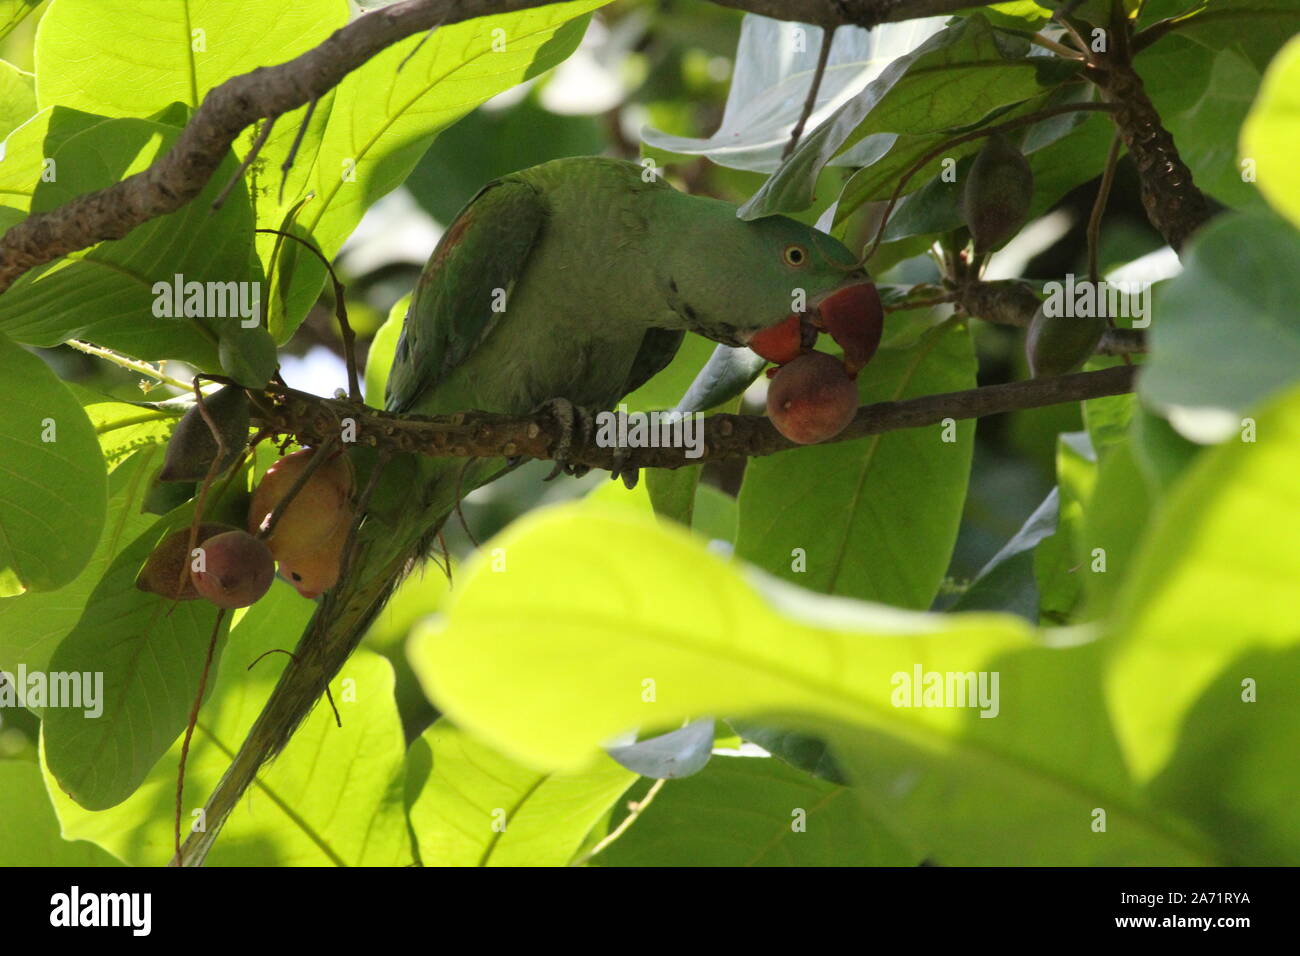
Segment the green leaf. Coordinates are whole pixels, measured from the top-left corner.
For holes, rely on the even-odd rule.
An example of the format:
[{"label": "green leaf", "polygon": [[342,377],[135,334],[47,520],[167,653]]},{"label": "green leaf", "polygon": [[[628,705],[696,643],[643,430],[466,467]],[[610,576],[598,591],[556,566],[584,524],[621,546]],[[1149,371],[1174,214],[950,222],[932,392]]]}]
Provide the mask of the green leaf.
[{"label": "green leaf", "polygon": [[[1215,440],[1236,432],[1244,411],[1300,378],[1300,316],[1294,305],[1300,298],[1300,232],[1273,214],[1222,215],[1194,236],[1183,256],[1185,271],[1158,290],[1153,309],[1151,355],[1139,380],[1140,395],[1156,409],[1170,414],[1172,423],[1187,437]],[[1184,423],[1178,416],[1186,410],[1212,413],[1208,432]]]},{"label": "green leaf", "polygon": [[0,670],[14,672],[21,663],[29,672],[45,670],[55,649],[81,618],[90,595],[111,562],[124,547],[147,529],[157,519],[139,513],[139,506],[152,473],[162,462],[162,451],[155,446],[129,458],[113,469],[108,479],[106,518],[92,555],[78,576],[67,584],[53,591],[33,592],[0,601]]},{"label": "green leaf", "polygon": [[[701,714],[770,716],[773,723],[829,738],[836,757],[873,813],[900,822],[919,848],[947,863],[1213,863],[1248,859],[1226,834],[1198,828],[1130,781],[1110,728],[1098,646],[1078,632],[1055,635],[1039,644],[1024,621],[1008,615],[919,613],[817,596],[763,576],[750,583],[686,532],[625,508],[603,512],[584,504],[545,509],[520,520],[491,544],[509,552],[509,572],[492,572],[490,558],[478,557],[466,568],[444,623],[428,625],[412,639],[412,663],[427,693],[457,724],[517,759],[540,768],[582,767],[600,745],[633,727],[668,729]],[[937,673],[1000,675],[997,719],[981,719],[992,707],[919,707],[898,702],[899,682],[920,668]],[[1111,824],[1105,835],[1093,831],[1094,810],[1104,808]],[[1164,708],[1163,698],[1141,689],[1146,708]],[[1006,840],[1008,818],[1027,839]]]},{"label": "green leaf", "polygon": [[443,720],[430,727],[421,737],[432,751],[432,767],[409,811],[411,824],[424,866],[564,866],[572,860],[590,831],[638,777],[602,754],[588,766],[568,772],[545,773],[520,765]]},{"label": "green leaf", "polygon": [[[969,475],[973,433],[971,422],[958,422],[951,428],[942,424],[819,446],[810,446],[750,461],[741,491],[737,554],[773,574],[810,589],[918,609],[929,608],[947,570],[960,521]],[[859,377],[860,401],[864,404],[974,388],[975,365],[968,328],[947,326],[935,329],[911,349],[881,349]]]},{"label": "green leaf", "polygon": [[387,382],[410,300],[409,294],[398,300],[392,307],[387,318],[372,339],[367,357],[364,375],[364,392],[366,403],[374,408],[384,408]]},{"label": "green leaf", "polygon": [[1280,46],[1300,30],[1300,4],[1293,0],[1215,0],[1211,2],[1189,3],[1185,0],[1152,0],[1143,6],[1142,19],[1144,25],[1159,18],[1176,17],[1180,20],[1174,33],[1161,39],[1152,51],[1158,50],[1175,39],[1189,39],[1212,50],[1233,50],[1245,57],[1262,71]]},{"label": "green leaf", "polygon": [[671,470],[661,469],[647,469],[643,479],[656,515],[672,520],[691,528],[701,470],[701,466],[689,466]]},{"label": "green leaf", "polygon": [[1229,48],[1216,52],[1180,36],[1169,37],[1134,61],[1147,91],[1164,124],[1174,138],[1181,157],[1192,171],[1196,185],[1225,204],[1238,208],[1264,205],[1254,184],[1244,181],[1237,155],[1238,135],[1261,81],[1259,70],[1242,54]]},{"label": "green leaf", "polygon": [[[980,122],[999,109],[1029,99],[1061,84],[1075,72],[1073,65],[1059,59],[1029,55],[1028,41],[995,31],[979,13],[953,23],[911,53],[897,59],[874,81],[803,140],[781,167],[739,211],[743,219],[806,208],[812,202],[817,175],[832,158],[868,136],[889,133],[917,135],[948,131]],[[959,87],[962,95],[952,94]]]},{"label": "green leaf", "polygon": [[[338,727],[327,703],[321,701],[276,760],[263,768],[252,787],[230,815],[206,860],[209,866],[407,865],[413,861],[403,802],[403,737],[393,697],[393,672],[387,661],[364,649],[353,653],[332,685],[344,726]],[[245,669],[262,653],[283,646],[303,629],[315,606],[297,596],[287,584],[278,580],[266,597],[242,613],[230,631],[223,667],[200,714],[188,759],[182,815],[186,828],[227,767],[279,676],[281,655],[270,655],[250,670]],[[93,813],[76,805],[54,789],[56,809],[67,836],[92,840],[133,865],[160,866],[170,860],[179,740],[128,800],[109,810]]]},{"label": "green leaf", "polygon": [[1128,441],[1122,441],[1102,450],[1095,485],[1086,509],[1080,541],[1083,561],[1078,574],[1082,576],[1087,595],[1087,619],[1101,618],[1109,612],[1118,592],[1134,573],[1135,554],[1150,515],[1159,503],[1151,499],[1148,485],[1136,461]]},{"label": "green leaf", "polygon": [[1011,616],[913,614],[877,606],[838,602],[831,616],[811,617],[822,605],[807,594],[765,577],[759,584],[768,599],[688,532],[625,509],[600,509],[591,503],[542,509],[516,522],[492,543],[509,553],[509,573],[493,574],[487,562],[475,558],[460,577],[444,625],[428,625],[413,638],[412,663],[432,701],[460,726],[517,759],[539,767],[570,768],[582,765],[601,744],[632,727],[669,730],[700,714],[742,715],[793,713],[836,719],[910,736],[943,733],[958,720],[953,711],[896,708],[890,705],[890,675],[911,668],[919,653],[970,666],[995,650],[1027,644],[1028,628]]},{"label": "green leaf", "polygon": [[[33,116],[37,110],[33,75],[25,72],[5,61],[0,60],[0,139],[4,138],[14,129]],[[0,7],[0,19],[4,10]]]},{"label": "green leaf", "polygon": [[[121,802],[133,792],[184,727],[197,690],[207,648],[217,617],[217,609],[205,601],[173,602],[135,588],[135,576],[157,543],[168,533],[188,524],[191,509],[187,506],[156,522],[115,555],[87,601],[83,614],[49,659],[50,671],[102,674],[101,714],[87,717],[82,709],[49,707],[44,714],[43,735],[47,764],[64,792],[88,809],[105,809]],[[222,641],[219,637],[213,667],[220,658]]]},{"label": "green leaf", "polygon": [[210,90],[232,76],[290,60],[320,42],[347,18],[342,0],[280,0],[273,10],[257,0],[185,0],[181,3],[139,5],[129,0],[57,0],[43,18],[35,47],[41,106],[58,104],[113,117],[147,116],[175,101],[195,110]]},{"label": "green leaf", "polygon": [[[212,316],[171,318],[154,310],[173,303],[169,294],[180,274],[184,283],[222,283],[223,296],[230,282],[261,283],[262,277],[253,253],[251,208],[242,185],[237,186],[219,211],[211,211],[210,202],[236,170],[233,157],[228,155],[201,194],[178,211],[142,224],[121,240],[108,241],[23,274],[0,300],[0,331],[29,344],[51,346],[70,338],[84,338],[143,359],[181,359],[206,370],[216,370],[218,338],[236,338],[256,330],[243,330],[225,301],[213,300]],[[142,169],[167,150],[180,131],[173,125],[142,119],[109,119],[57,107],[44,111],[10,137],[0,169],[0,189],[17,195],[15,202],[34,211],[48,211],[78,196],[107,187]],[[209,312],[206,295],[202,311]]]},{"label": "green leaf", "polygon": [[1034,570],[1039,596],[1040,619],[1046,623],[1060,624],[1073,623],[1083,588],[1081,574],[1084,564],[1079,555],[1083,533],[1084,510],[1096,481],[1096,456],[1086,433],[1068,433],[1059,436],[1056,459],[1059,505],[1056,532],[1041,541],[1034,551]]},{"label": "green leaf", "polygon": [[1029,517],[1019,531],[989,561],[979,573],[971,585],[951,607],[954,611],[997,610],[1017,614],[1035,625],[1039,620],[1040,600],[1034,570],[1036,548],[1041,541],[1056,532],[1059,508],[1059,490],[1054,488]]},{"label": "green leaf", "polygon": [[1260,190],[1274,207],[1295,225],[1300,227],[1300,190],[1294,174],[1295,157],[1300,154],[1300,36],[1292,39],[1268,68],[1258,96],[1242,128],[1240,151],[1243,160],[1254,160]]},{"label": "green leaf", "polygon": [[166,444],[187,407],[181,404],[162,406],[112,400],[71,384],[74,394],[81,398],[85,411],[93,426],[104,457],[110,468],[115,467],[137,451],[154,446]]},{"label": "green leaf", "polygon": [[61,835],[59,824],[44,785],[39,766],[31,762],[5,759],[0,761],[0,865],[8,867],[83,867],[116,866],[122,865],[109,854],[89,842],[64,840]]},{"label": "green leaf", "polygon": [[922,857],[866,809],[852,790],[803,773],[775,759],[718,756],[699,775],[669,782],[626,832],[592,860],[599,866],[915,866]]},{"label": "green leaf", "polygon": [[105,463],[91,425],[75,398],[41,359],[0,335],[0,406],[5,412],[0,418],[0,596],[12,596],[29,590],[51,591],[71,582],[88,563],[105,521],[107,489]]},{"label": "green leaf", "polygon": [[[1293,388],[1258,413],[1257,442],[1231,441],[1204,452],[1173,491],[1144,544],[1118,602],[1108,678],[1117,728],[1127,761],[1141,780],[1154,777],[1175,753],[1189,708],[1230,700],[1251,713],[1232,725],[1254,727],[1253,734],[1279,733],[1296,718],[1296,699],[1256,668],[1242,665],[1252,655],[1294,654],[1300,635],[1294,600],[1300,584],[1300,559],[1294,545],[1300,534],[1300,501],[1295,492],[1295,476],[1300,470],[1300,392]],[[1282,800],[1266,809],[1270,819],[1287,825],[1292,852],[1299,848],[1295,802]],[[1242,680],[1256,678],[1261,699],[1278,695],[1267,710],[1242,702]],[[1239,797],[1257,796],[1272,784],[1241,781]],[[1225,730],[1221,745],[1232,748],[1233,735]]]}]

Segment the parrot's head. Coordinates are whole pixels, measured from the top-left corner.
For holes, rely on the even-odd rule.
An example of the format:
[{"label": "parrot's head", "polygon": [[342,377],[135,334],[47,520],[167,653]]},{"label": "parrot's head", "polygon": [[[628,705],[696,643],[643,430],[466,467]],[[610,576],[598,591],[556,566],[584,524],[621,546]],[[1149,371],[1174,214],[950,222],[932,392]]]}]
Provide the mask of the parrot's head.
[{"label": "parrot's head", "polygon": [[728,345],[746,345],[762,357],[781,365],[812,349],[820,332],[827,332],[843,350],[846,370],[854,377],[873,355],[881,339],[883,312],[878,294],[866,271],[847,248],[833,237],[781,215],[747,221],[736,218],[733,207],[717,204],[729,213],[697,220],[686,244],[694,248],[691,261],[681,261],[672,271],[671,294],[681,300],[673,306],[686,317],[693,331]]}]

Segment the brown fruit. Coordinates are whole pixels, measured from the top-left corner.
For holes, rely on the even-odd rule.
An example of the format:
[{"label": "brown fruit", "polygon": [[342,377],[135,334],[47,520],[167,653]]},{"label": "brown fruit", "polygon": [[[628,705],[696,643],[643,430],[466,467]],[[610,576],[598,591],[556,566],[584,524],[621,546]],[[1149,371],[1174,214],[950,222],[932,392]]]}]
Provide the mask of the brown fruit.
[{"label": "brown fruit", "polygon": [[279,556],[279,572],[304,598],[314,599],[336,584],[339,578],[344,550],[350,530],[350,523],[344,522],[327,541],[313,549],[286,554]]},{"label": "brown fruit", "polygon": [[[188,526],[170,534],[162,540],[150,555],[137,577],[135,584],[138,589],[161,595],[172,600],[186,601],[199,599],[200,595],[194,588],[189,571],[190,554],[188,548],[190,530]],[[201,542],[228,531],[237,530],[227,525],[205,522],[200,524],[196,541]]]},{"label": "brown fruit", "polygon": [[269,589],[274,578],[275,568],[271,553],[264,543],[243,531],[233,530],[206,539],[202,545],[203,571],[191,569],[191,576],[196,591],[216,606],[228,609],[246,607],[260,599]]},{"label": "brown fruit", "polygon": [[823,441],[839,433],[852,421],[858,405],[858,394],[856,386],[840,361],[825,353],[810,352],[796,358],[779,369],[769,385],[767,400],[767,414],[774,425],[784,436],[797,443],[808,444]]},{"label": "brown fruit", "polygon": [[1000,247],[1019,231],[1026,221],[1033,200],[1033,174],[1028,162],[1018,149],[1000,134],[990,137],[975,159],[966,177],[961,196],[961,213],[973,237],[976,253],[991,252]]},{"label": "brown fruit", "polygon": [[[288,555],[301,555],[314,552],[332,538],[340,527],[349,527],[352,517],[351,499],[353,487],[351,466],[345,454],[336,452],[333,457],[317,467],[280,517],[266,542],[277,561]],[[250,533],[259,534],[266,525],[274,508],[286,495],[307,466],[315,452],[311,449],[304,449],[282,458],[270,467],[254,492],[250,505],[247,528]]]},{"label": "brown fruit", "polygon": [[[218,446],[211,429],[196,404],[182,417],[168,443],[163,467],[159,474],[159,481],[201,481],[206,477],[213,462],[217,457]],[[236,386],[226,386],[204,398],[204,406],[221,435],[227,452],[218,464],[217,473],[221,473],[233,463],[246,445],[250,426],[248,398],[244,390]]]}]

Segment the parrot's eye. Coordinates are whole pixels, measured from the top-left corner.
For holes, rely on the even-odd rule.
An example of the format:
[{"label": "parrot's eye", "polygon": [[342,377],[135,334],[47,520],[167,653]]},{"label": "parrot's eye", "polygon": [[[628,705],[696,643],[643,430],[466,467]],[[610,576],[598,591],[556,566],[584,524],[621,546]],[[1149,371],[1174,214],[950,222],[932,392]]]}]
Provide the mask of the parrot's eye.
[{"label": "parrot's eye", "polygon": [[807,260],[807,252],[805,248],[797,244],[793,244],[786,247],[783,252],[783,260],[788,265],[797,267],[805,264]]}]

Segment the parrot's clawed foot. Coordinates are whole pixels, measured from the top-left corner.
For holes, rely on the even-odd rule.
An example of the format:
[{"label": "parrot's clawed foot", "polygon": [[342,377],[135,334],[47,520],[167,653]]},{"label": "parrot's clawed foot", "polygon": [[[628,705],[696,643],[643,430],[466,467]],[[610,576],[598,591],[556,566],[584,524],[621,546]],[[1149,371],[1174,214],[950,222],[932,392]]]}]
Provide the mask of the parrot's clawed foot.
[{"label": "parrot's clawed foot", "polygon": [[628,449],[620,446],[613,451],[614,465],[610,474],[611,480],[621,478],[626,488],[630,490],[635,488],[639,479],[639,467],[627,464],[627,460],[630,456]]},{"label": "parrot's clawed foot", "polygon": [[575,477],[581,477],[589,471],[589,466],[569,463],[569,456],[575,445],[585,445],[593,432],[593,417],[587,410],[575,405],[567,399],[558,397],[544,402],[536,411],[551,414],[560,426],[561,433],[552,454],[555,466],[543,481],[550,481],[562,473]]}]

